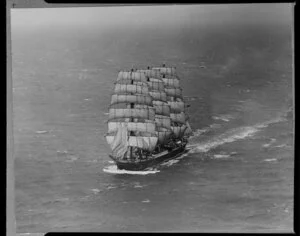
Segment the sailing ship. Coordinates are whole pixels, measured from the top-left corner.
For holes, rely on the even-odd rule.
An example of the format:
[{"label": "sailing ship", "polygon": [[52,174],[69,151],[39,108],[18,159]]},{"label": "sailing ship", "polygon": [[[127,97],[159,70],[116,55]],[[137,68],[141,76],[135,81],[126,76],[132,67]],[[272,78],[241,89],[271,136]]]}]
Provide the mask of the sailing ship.
[{"label": "sailing ship", "polygon": [[175,67],[166,67],[164,63],[163,66],[144,69],[132,69],[128,71],[119,71],[111,99],[109,110],[108,127],[108,131],[105,136],[107,142],[110,146],[112,151],[109,156],[116,164],[119,169],[132,170],[137,171],[152,167],[162,162],[176,157],[186,152],[186,146],[188,138],[191,135],[192,131],[188,121],[188,116],[186,112],[187,106],[184,101],[180,84],[180,79],[177,74]]}]

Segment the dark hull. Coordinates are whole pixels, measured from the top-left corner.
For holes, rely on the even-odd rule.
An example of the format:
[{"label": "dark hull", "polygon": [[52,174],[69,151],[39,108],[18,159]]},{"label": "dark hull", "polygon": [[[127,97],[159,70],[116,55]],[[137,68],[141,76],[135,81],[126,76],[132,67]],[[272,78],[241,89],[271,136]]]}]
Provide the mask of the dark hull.
[{"label": "dark hull", "polygon": [[110,155],[110,156],[115,162],[119,170],[120,169],[121,169],[133,171],[140,171],[150,167],[152,167],[164,161],[173,159],[177,157],[181,154],[186,153],[187,151],[185,148],[186,145],[182,145],[182,146],[176,148],[170,151],[165,154],[158,156],[155,158],[150,160],[146,160],[137,162],[131,162],[119,161],[114,158]]}]

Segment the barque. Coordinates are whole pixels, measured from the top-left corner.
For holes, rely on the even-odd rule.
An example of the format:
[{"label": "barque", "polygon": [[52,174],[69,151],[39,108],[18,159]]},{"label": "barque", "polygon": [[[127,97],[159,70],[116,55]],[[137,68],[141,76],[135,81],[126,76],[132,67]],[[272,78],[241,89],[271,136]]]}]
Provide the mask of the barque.
[{"label": "barque", "polygon": [[184,101],[180,84],[180,80],[176,72],[176,68],[163,66],[161,67],[156,67],[138,70],[122,71],[119,72],[115,83],[110,105],[109,110],[108,127],[108,131],[105,137],[107,142],[110,146],[112,151],[109,156],[116,164],[119,169],[132,170],[137,171],[152,167],[164,161],[175,158],[179,155],[186,152],[187,137],[192,133],[186,112],[186,105]]}]

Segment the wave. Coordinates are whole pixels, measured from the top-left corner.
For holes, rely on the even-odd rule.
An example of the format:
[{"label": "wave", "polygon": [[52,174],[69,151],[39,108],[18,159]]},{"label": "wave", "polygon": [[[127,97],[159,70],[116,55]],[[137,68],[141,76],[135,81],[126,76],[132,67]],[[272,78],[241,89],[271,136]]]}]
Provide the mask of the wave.
[{"label": "wave", "polygon": [[173,159],[171,160],[170,160],[166,162],[161,163],[160,166],[171,166],[176,163],[180,161],[177,159]]},{"label": "wave", "polygon": [[272,138],[270,142],[262,145],[262,147],[265,147],[266,148],[270,146],[277,141],[276,140],[275,138]]},{"label": "wave", "polygon": [[268,162],[277,161],[277,159],[275,158],[271,158],[269,159],[264,159],[264,162]]},{"label": "wave", "polygon": [[122,170],[118,169],[117,165],[111,165],[104,168],[103,169],[104,172],[112,174],[124,174],[139,175],[143,175],[154,174],[160,172],[159,170],[153,169],[146,170],[142,171],[134,171]]},{"label": "wave", "polygon": [[219,116],[213,116],[212,118],[215,120],[221,120],[227,122],[228,122],[235,117],[231,116],[232,115],[221,115]]},{"label": "wave", "polygon": [[208,141],[198,144],[189,145],[187,146],[191,149],[188,153],[207,152],[210,150],[226,143],[234,142],[234,141],[247,138],[252,136],[256,133],[260,131],[260,129],[268,127],[271,124],[277,123],[285,120],[284,118],[280,117],[268,121],[251,126],[241,127],[230,130]]},{"label": "wave", "polygon": [[96,189],[90,189],[90,191],[91,191],[95,194],[97,194],[102,190]]},{"label": "wave", "polygon": [[148,199],[146,199],[141,202],[143,203],[149,203],[151,201]]},{"label": "wave", "polygon": [[229,158],[232,156],[228,154],[215,154],[213,158],[216,159],[224,159]]},{"label": "wave", "polygon": [[220,128],[222,126],[219,124],[213,124],[207,127],[202,129],[198,129],[194,131],[192,135],[189,139],[189,141],[190,143],[194,141],[193,140],[199,137],[203,134],[208,132],[214,129]]}]

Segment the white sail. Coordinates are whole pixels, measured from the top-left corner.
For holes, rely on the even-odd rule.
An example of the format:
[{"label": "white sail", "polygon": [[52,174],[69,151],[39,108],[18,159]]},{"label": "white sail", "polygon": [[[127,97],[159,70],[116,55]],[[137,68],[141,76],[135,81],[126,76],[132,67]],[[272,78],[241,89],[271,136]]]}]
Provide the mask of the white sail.
[{"label": "white sail", "polygon": [[164,144],[168,142],[170,138],[170,137],[173,132],[172,130],[164,129],[165,128],[161,128],[159,129],[157,130],[159,131],[156,131],[158,138],[158,143],[160,144]]},{"label": "white sail", "polygon": [[160,71],[161,74],[172,75],[176,75],[176,68],[174,67],[156,67],[151,69]]},{"label": "white sail", "polygon": [[137,70],[137,72],[142,72],[148,77],[156,77],[154,78],[159,77],[157,78],[161,77],[161,73],[157,70],[148,69],[144,70]]},{"label": "white sail", "polygon": [[162,78],[163,81],[166,85],[167,86],[171,87],[180,88],[180,86],[179,79],[175,78]]},{"label": "white sail", "polygon": [[155,100],[153,100],[153,105],[168,105],[168,103],[163,101]]},{"label": "white sail", "polygon": [[192,135],[193,132],[188,121],[186,121],[186,124],[187,128],[184,133],[184,135],[188,136]]},{"label": "white sail", "polygon": [[177,122],[183,124],[185,124],[186,120],[186,118],[185,113],[181,112],[182,113],[170,113],[170,117],[173,122]]},{"label": "white sail", "polygon": [[122,158],[126,152],[127,150],[128,144],[127,137],[128,133],[127,126],[126,124],[119,124],[118,127],[117,132],[115,136],[106,136],[106,141],[107,139],[108,144],[110,144],[112,151],[114,156],[118,158]]},{"label": "white sail", "polygon": [[109,111],[109,120],[120,118],[139,118],[151,120],[154,120],[155,116],[155,113],[154,108],[149,108],[145,109],[145,108],[140,109],[134,108],[126,108],[122,109],[110,108]]},{"label": "white sail", "polygon": [[150,96],[154,99],[153,100],[165,101],[166,103],[167,99],[167,96],[165,92],[159,91],[151,91],[149,92]]},{"label": "white sail", "polygon": [[128,145],[132,147],[136,147],[140,148],[144,150],[153,151],[155,149],[158,139],[158,137],[148,137],[134,136],[130,136],[128,141]]},{"label": "white sail", "polygon": [[[154,150],[158,140],[158,137],[156,136],[149,137],[135,136],[131,136],[127,137],[127,147],[129,146],[134,147],[138,147],[145,150],[152,151]],[[108,134],[106,137],[107,143],[111,145],[114,141],[116,136],[115,136]]]},{"label": "white sail", "polygon": [[182,125],[180,126],[171,126],[171,128],[174,134],[175,138],[181,138],[184,134],[184,133],[187,128],[187,127],[186,125]]},{"label": "white sail", "polygon": [[161,81],[151,81],[147,82],[149,86],[150,89],[153,90],[164,91],[164,83]]},{"label": "white sail", "polygon": [[146,95],[150,93],[149,92],[148,87],[134,84],[116,84],[115,86],[114,93],[117,94],[127,93],[142,94]]},{"label": "white sail", "polygon": [[119,80],[126,79],[130,79],[140,81],[146,81],[146,77],[144,73],[141,72],[121,71],[118,74],[117,81]]},{"label": "white sail", "polygon": [[127,124],[127,127],[128,131],[135,131],[144,132],[155,133],[156,127],[154,122],[150,123],[138,122],[108,122],[108,133],[112,133],[117,131],[119,126],[125,124]]},{"label": "white sail", "polygon": [[151,106],[152,104],[152,97],[148,95],[125,95],[113,94],[111,98],[111,105],[115,104],[124,103],[129,103],[142,104]]},{"label": "white sail", "polygon": [[150,77],[149,80],[151,82],[156,82],[161,83],[159,82],[163,83],[163,82],[162,78],[156,78]]},{"label": "white sail", "polygon": [[173,88],[167,87],[166,86],[165,91],[168,96],[176,97],[174,98],[178,97],[181,98],[182,96],[182,92],[181,88]]},{"label": "white sail", "polygon": [[171,129],[171,118],[167,116],[155,115],[155,122],[157,127],[163,127],[169,129]]},{"label": "white sail", "polygon": [[147,82],[143,81],[139,81],[130,79],[121,79],[117,81],[116,80],[115,84],[131,84],[143,86],[148,87],[148,86]]},{"label": "white sail", "polygon": [[168,101],[168,105],[170,106],[171,110],[171,112],[176,113],[183,112],[184,110],[185,105],[184,102],[180,101]]},{"label": "white sail", "polygon": [[155,109],[155,113],[159,115],[170,116],[170,108],[167,104],[157,105],[153,104],[153,105]]},{"label": "white sail", "polygon": [[136,108],[145,108],[145,109],[149,108],[149,105],[137,104],[133,106]]}]

